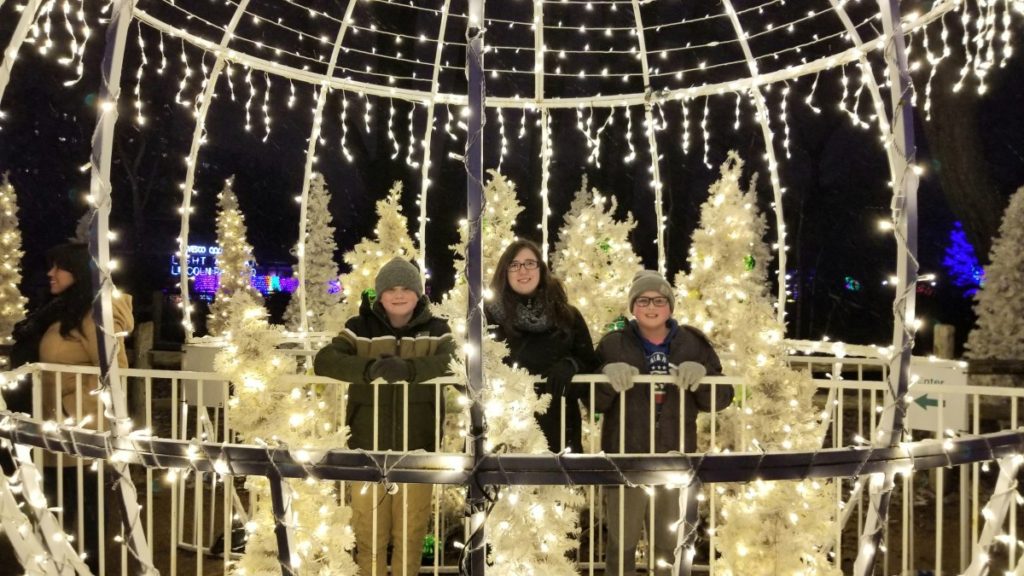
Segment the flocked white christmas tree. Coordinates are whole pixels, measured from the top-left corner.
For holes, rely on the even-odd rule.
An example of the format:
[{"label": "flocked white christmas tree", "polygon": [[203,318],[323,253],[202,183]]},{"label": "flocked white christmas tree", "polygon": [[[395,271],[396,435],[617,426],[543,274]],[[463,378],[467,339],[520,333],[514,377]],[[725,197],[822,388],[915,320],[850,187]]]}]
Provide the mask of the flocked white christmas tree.
[{"label": "flocked white christmas tree", "polygon": [[[19,227],[16,191],[9,181],[7,174],[4,174],[0,189],[0,343],[11,344],[11,333],[14,325],[25,317],[26,298],[21,294],[18,287],[21,282],[21,262],[23,255],[21,233]],[[4,357],[0,362],[0,368],[7,364]]]},{"label": "flocked white christmas tree", "polygon": [[377,202],[376,207],[378,222],[374,230],[374,238],[364,238],[351,250],[344,254],[344,260],[351,271],[341,275],[339,280],[345,299],[330,314],[335,317],[346,318],[357,315],[363,292],[373,289],[376,275],[379,269],[390,260],[398,256],[414,262],[418,257],[418,252],[409,233],[407,218],[403,215],[400,202],[402,191],[402,183],[396,181],[385,198]]},{"label": "flocked white christmas tree", "polygon": [[1024,209],[1024,186],[1012,196],[1004,213],[998,236],[994,239],[990,254],[990,263],[985,269],[984,283],[975,296],[974,310],[978,318],[976,326],[969,334],[966,346],[970,358],[991,358],[1007,360],[1024,359],[1024,283]]},{"label": "flocked white christmas tree", "polygon": [[[252,246],[248,242],[245,218],[233,189],[233,177],[227,180],[223,189],[218,196],[218,208],[216,218],[217,242],[221,249],[216,262],[220,272],[218,288],[209,315],[207,328],[210,335],[218,336],[225,330],[232,317],[247,310],[250,301],[262,304],[262,296],[250,285],[254,262]],[[233,303],[236,295],[248,294],[248,299]]]},{"label": "flocked white christmas tree", "polygon": [[304,291],[306,303],[307,330],[338,332],[344,319],[336,318],[341,295],[336,288],[331,290],[331,284],[338,281],[338,267],[333,258],[337,247],[334,235],[335,229],[329,206],[330,196],[323,175],[316,173],[312,178],[307,200],[307,215],[305,251],[305,276],[287,307],[284,316],[285,323],[290,329],[297,330],[301,327],[299,290]]},{"label": "flocked white christmas tree", "polygon": [[[488,574],[505,575],[540,574],[556,576],[578,574],[567,555],[577,544],[579,510],[584,499],[576,490],[563,486],[510,486],[502,489],[487,518],[485,532],[489,548]],[[483,345],[484,389],[479,400],[483,407],[488,428],[486,450],[493,450],[498,446],[509,453],[545,453],[547,444],[533,414],[545,411],[550,403],[550,395],[537,396],[533,385],[534,377],[525,371],[507,366],[501,361],[507,354],[506,345],[486,337]],[[482,257],[486,283],[505,247],[515,240],[513,225],[522,208],[516,198],[514,185],[496,172],[490,171],[491,178],[485,189],[486,205],[482,223]],[[456,285],[437,308],[438,314],[450,319],[459,344],[465,344],[465,324],[468,296],[464,267],[468,234],[468,227],[463,222],[461,243],[453,247],[456,253]],[[453,364],[454,375],[465,383],[466,369],[460,357]],[[463,413],[462,437],[468,427],[468,417]]]},{"label": "flocked white christmas tree", "polygon": [[570,302],[579,309],[587,323],[593,340],[597,342],[616,320],[627,315],[627,295],[633,275],[642,267],[628,238],[636,224],[631,215],[620,221],[615,219],[617,200],[601,195],[597,189],[588,190],[585,176],[581,186],[570,206],[559,234],[559,240],[551,257],[552,269],[563,282]]},{"label": "flocked white christmas tree", "polygon": [[[228,404],[229,417],[242,442],[289,450],[296,461],[314,463],[326,450],[346,446],[348,429],[329,417],[337,395],[310,385],[284,381],[281,377],[295,372],[295,359],[276,353],[276,345],[282,337],[281,328],[268,325],[265,308],[245,290],[232,295],[232,312],[225,326],[227,345],[215,358],[215,369],[233,382],[233,392]],[[351,554],[355,541],[350,525],[351,508],[339,502],[336,482],[285,480],[285,498],[290,504],[290,515],[286,520],[293,535],[292,568],[296,574],[325,574],[354,575],[357,569]],[[245,527],[247,536],[245,552],[235,568],[235,574],[261,575],[281,572],[268,479],[263,476],[250,476],[245,485],[255,497],[255,503]],[[217,461],[218,469],[230,470],[230,462]]]},{"label": "flocked white christmas tree", "polygon": [[[741,405],[720,412],[718,446],[749,452],[818,449],[820,445],[818,412],[812,404],[815,388],[808,374],[790,369],[785,362],[784,327],[777,322],[768,292],[767,263],[770,254],[764,242],[765,222],[757,207],[753,181],[748,191],[741,190],[742,160],[733,151],[721,168],[721,178],[710,187],[708,200],[702,205],[700,227],[694,234],[688,260],[692,272],[677,275],[677,312],[682,322],[703,329],[719,351],[732,353],[734,359],[725,367],[727,374],[743,378],[747,397],[737,386],[736,395]],[[721,524],[717,529],[717,573],[747,576],[786,574],[824,575],[839,574],[822,549],[823,535],[830,533],[833,491],[827,482],[808,481],[756,482],[739,486],[715,486],[721,497]]]}]

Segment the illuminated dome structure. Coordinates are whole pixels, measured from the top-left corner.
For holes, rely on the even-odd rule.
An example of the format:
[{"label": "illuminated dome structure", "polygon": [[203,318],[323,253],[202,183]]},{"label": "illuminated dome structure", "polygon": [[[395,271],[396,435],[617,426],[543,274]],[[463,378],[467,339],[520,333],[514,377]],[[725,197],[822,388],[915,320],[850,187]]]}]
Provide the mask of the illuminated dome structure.
[{"label": "illuminated dome structure", "polygon": [[[749,476],[727,474],[728,457],[704,470],[706,481],[795,478],[792,468],[802,467],[808,477],[851,476],[869,471],[876,474],[856,568],[860,574],[872,571],[894,473],[908,465],[899,447],[909,378],[916,279],[917,180],[911,104],[929,108],[934,72],[913,87],[910,70],[923,64],[931,71],[953,52],[964,54],[957,91],[967,78],[984,93],[988,74],[1010,59],[1022,16],[1019,1],[895,3],[860,0],[679,2],[672,0],[506,0],[487,4],[473,0],[222,0],[115,0],[103,15],[107,31],[90,29],[84,13],[101,10],[100,5],[25,0],[0,69],[0,101],[26,40],[42,52],[51,51],[81,74],[85,45],[103,44],[103,89],[90,163],[95,252],[105,326],[112,326],[108,225],[115,122],[148,122],[145,93],[168,85],[154,79],[168,68],[177,76],[175,100],[194,111],[194,126],[156,127],[193,132],[183,169],[179,253],[188,253],[191,209],[210,118],[230,106],[246,119],[236,130],[269,136],[285,114],[308,126],[297,232],[306,230],[308,195],[315,167],[327,154],[350,161],[348,134],[380,114],[408,127],[408,142],[389,134],[394,154],[420,175],[414,228],[420,245],[431,243],[433,224],[428,216],[439,158],[446,152],[466,164],[470,220],[479,222],[483,147],[501,162],[515,131],[540,130],[539,188],[542,246],[549,249],[549,179],[565,130],[584,135],[591,161],[615,138],[631,152],[611,172],[637,160],[647,162],[658,269],[666,270],[664,173],[673,169],[661,160],[669,147],[701,155],[706,166],[715,138],[707,122],[712,110],[731,110],[737,124],[755,122],[763,141],[763,166],[773,198],[770,228],[778,273],[772,291],[779,302],[786,302],[786,238],[780,165],[789,154],[791,106],[838,107],[856,125],[876,130],[888,163],[897,268],[893,345],[887,355],[887,399],[874,448],[823,471],[814,470],[816,452],[751,468]],[[223,466],[257,475],[282,474],[276,464],[264,466],[268,451],[258,447],[190,449],[188,444],[141,439],[131,425],[119,367],[103,366],[112,441],[92,443],[92,455],[101,455],[124,472],[130,463],[224,473]],[[540,467],[491,464],[480,451],[443,471],[430,456],[411,457],[405,481],[467,481],[474,473],[525,484],[544,475]],[[43,537],[16,542],[23,557],[66,557],[52,517],[38,522]],[[11,418],[5,437],[36,445],[67,428]],[[141,523],[129,523],[125,540],[141,559],[151,552]],[[127,474],[121,475],[124,509],[130,519],[141,513]],[[312,475],[310,462],[291,453],[285,476]],[[825,102],[815,96],[820,83],[840,83],[840,102]],[[313,93],[313,112],[290,107],[297,90]],[[352,461],[341,460],[315,470],[342,479]],[[1015,436],[974,459],[1006,458]],[[907,40],[919,34],[926,52],[907,58]],[[299,286],[305,273],[304,235],[296,250]],[[286,536],[278,537],[282,567],[292,561]],[[187,273],[182,266],[182,306],[191,312]],[[299,290],[301,337],[307,336],[304,290]],[[565,471],[571,482],[587,483],[586,467]],[[470,309],[478,304],[480,276],[470,280]],[[947,28],[954,24],[966,31],[959,45],[948,39]],[[665,477],[637,468],[638,478],[664,483]],[[41,560],[35,566],[46,573],[68,573]],[[952,441],[942,456],[963,462]],[[67,50],[53,40],[64,25]],[[483,547],[477,547],[473,567],[482,568]],[[128,52],[139,65],[134,70],[123,67]],[[923,467],[945,466],[932,453]],[[104,339],[108,350],[117,345],[109,328]],[[24,486],[31,495],[39,489],[31,478]],[[784,320],[785,305],[776,306],[777,321]],[[192,322],[186,314],[186,336],[192,338]],[[484,385],[470,377],[471,390]],[[286,523],[274,510],[278,527]]]}]

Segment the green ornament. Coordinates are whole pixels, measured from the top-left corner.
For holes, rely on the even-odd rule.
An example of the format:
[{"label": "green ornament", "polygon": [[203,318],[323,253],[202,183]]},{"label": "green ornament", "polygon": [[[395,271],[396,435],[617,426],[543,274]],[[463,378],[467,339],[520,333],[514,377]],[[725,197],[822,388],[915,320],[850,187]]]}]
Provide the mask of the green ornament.
[{"label": "green ornament", "polygon": [[610,332],[617,330],[622,330],[626,328],[627,322],[626,318],[621,315],[614,320],[606,326],[605,331]]},{"label": "green ornament", "polygon": [[362,294],[366,295],[371,304],[372,305],[377,299],[377,294],[374,288],[367,288]]},{"label": "green ornament", "polygon": [[744,262],[746,270],[749,271],[753,270],[756,264],[756,261],[753,255],[748,255],[744,257]]},{"label": "green ornament", "polygon": [[609,253],[611,249],[611,245],[609,241],[609,239],[605,239],[599,244],[599,248],[605,253]]}]

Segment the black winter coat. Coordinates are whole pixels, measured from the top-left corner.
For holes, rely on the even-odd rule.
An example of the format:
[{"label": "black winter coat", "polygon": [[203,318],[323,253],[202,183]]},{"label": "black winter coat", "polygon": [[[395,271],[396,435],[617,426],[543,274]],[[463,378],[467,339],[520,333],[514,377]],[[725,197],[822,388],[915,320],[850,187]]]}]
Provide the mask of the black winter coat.
[{"label": "black winter coat", "polygon": [[[701,385],[697,392],[683,391],[682,406],[685,416],[684,428],[685,443],[680,445],[680,389],[674,385],[666,386],[664,401],[654,434],[655,446],[650,447],[651,397],[651,385],[638,383],[625,392],[626,404],[626,423],[624,439],[624,450],[620,449],[621,407],[622,394],[617,392],[607,383],[600,383],[597,387],[595,401],[596,409],[604,415],[601,443],[602,450],[608,453],[640,453],[680,451],[692,452],[696,450],[696,420],[698,411],[710,411],[712,407],[711,385]],[[669,346],[669,362],[676,365],[689,361],[703,364],[709,376],[722,375],[720,360],[704,334],[695,328],[683,325],[679,327]],[[645,354],[636,325],[634,320],[625,328],[606,334],[598,345],[597,353],[603,365],[618,362],[624,362],[638,368],[641,374],[645,373]],[[732,385],[715,385],[714,409],[718,411],[729,405],[733,397]]]},{"label": "black winter coat", "polygon": [[[450,363],[456,347],[448,325],[444,320],[432,316],[427,298],[422,296],[409,323],[399,330],[392,327],[381,304],[377,302],[371,306],[364,295],[359,315],[348,320],[344,331],[315,355],[314,373],[349,382],[346,422],[350,429],[349,447],[371,450],[435,449],[436,411],[440,408],[443,419],[444,397],[440,395],[440,406],[435,387],[416,384],[450,373]],[[378,430],[377,445],[373,444],[374,408],[374,385],[369,384],[368,369],[378,359],[385,356],[397,356],[407,360],[411,373],[408,387],[401,385],[379,385],[376,417]],[[403,429],[403,398],[406,387],[408,391],[408,431]]]},{"label": "black winter coat", "polygon": [[[573,318],[572,325],[567,328],[553,327],[543,332],[507,331],[500,325],[494,325],[493,331],[497,340],[505,342],[510,352],[505,361],[508,365],[516,364],[532,374],[547,379],[546,385],[537,385],[537,393],[551,393],[552,401],[547,413],[538,416],[538,422],[547,439],[550,451],[559,452],[563,447],[561,442],[560,399],[566,398],[565,420],[565,445],[575,453],[582,452],[581,432],[583,423],[578,400],[586,400],[586,386],[570,384],[574,375],[593,373],[599,364],[586,322],[576,307],[570,307]],[[486,319],[489,326],[495,322],[489,312]]]}]

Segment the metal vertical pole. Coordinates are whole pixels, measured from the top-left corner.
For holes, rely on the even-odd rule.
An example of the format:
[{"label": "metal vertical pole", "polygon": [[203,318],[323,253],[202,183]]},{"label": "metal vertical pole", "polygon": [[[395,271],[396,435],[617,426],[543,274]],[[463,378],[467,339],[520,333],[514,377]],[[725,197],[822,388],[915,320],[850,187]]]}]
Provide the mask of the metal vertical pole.
[{"label": "metal vertical pole", "polygon": [[[468,305],[467,314],[468,346],[466,351],[467,379],[472,402],[470,409],[472,445],[472,453],[475,463],[483,457],[486,428],[481,400],[484,383],[482,356],[483,327],[482,302],[483,267],[482,256],[481,226],[484,200],[482,180],[483,176],[482,155],[484,117],[485,82],[483,68],[484,0],[470,0],[467,33],[467,46],[468,99],[470,114],[465,156],[467,169],[467,203],[469,230],[467,258]],[[483,525],[487,500],[480,484],[471,478],[466,512],[470,517],[471,535],[468,554],[469,572],[472,576],[483,576],[485,572],[486,551]]]},{"label": "metal vertical pole", "polygon": [[[916,152],[914,137],[912,106],[913,88],[907,64],[905,41],[901,22],[898,0],[878,0],[886,42],[884,51],[891,88],[892,121],[890,134],[886,134],[887,145],[895,149],[895,177],[892,206],[894,228],[897,242],[897,291],[893,307],[894,320],[893,343],[885,410],[873,442],[873,446],[896,446],[903,435],[913,337],[917,275],[917,174],[912,170]],[[888,471],[874,475],[869,485],[870,505],[864,528],[860,537],[858,554],[854,567],[854,574],[863,576],[873,574],[876,556],[887,520],[889,503],[893,488],[894,472]]]},{"label": "metal vertical pole", "polygon": [[[101,396],[105,413],[99,417],[111,418],[111,432],[115,442],[131,432],[131,421],[127,408],[126,394],[118,363],[118,348],[121,344],[114,333],[113,306],[113,285],[110,275],[109,219],[111,208],[111,191],[110,172],[114,132],[118,114],[121,72],[127,35],[135,5],[135,0],[114,1],[106,34],[106,49],[102,64],[102,83],[100,87],[100,113],[92,141],[90,187],[90,193],[95,203],[90,230],[89,252],[92,259],[92,284],[95,292],[92,313],[97,329],[97,347],[99,363]],[[127,463],[114,461],[110,465],[119,477],[115,486],[119,493],[123,526],[129,551],[138,564],[136,571],[142,574],[158,574],[152,563],[152,555],[141,521],[141,513],[134,484]]]}]

